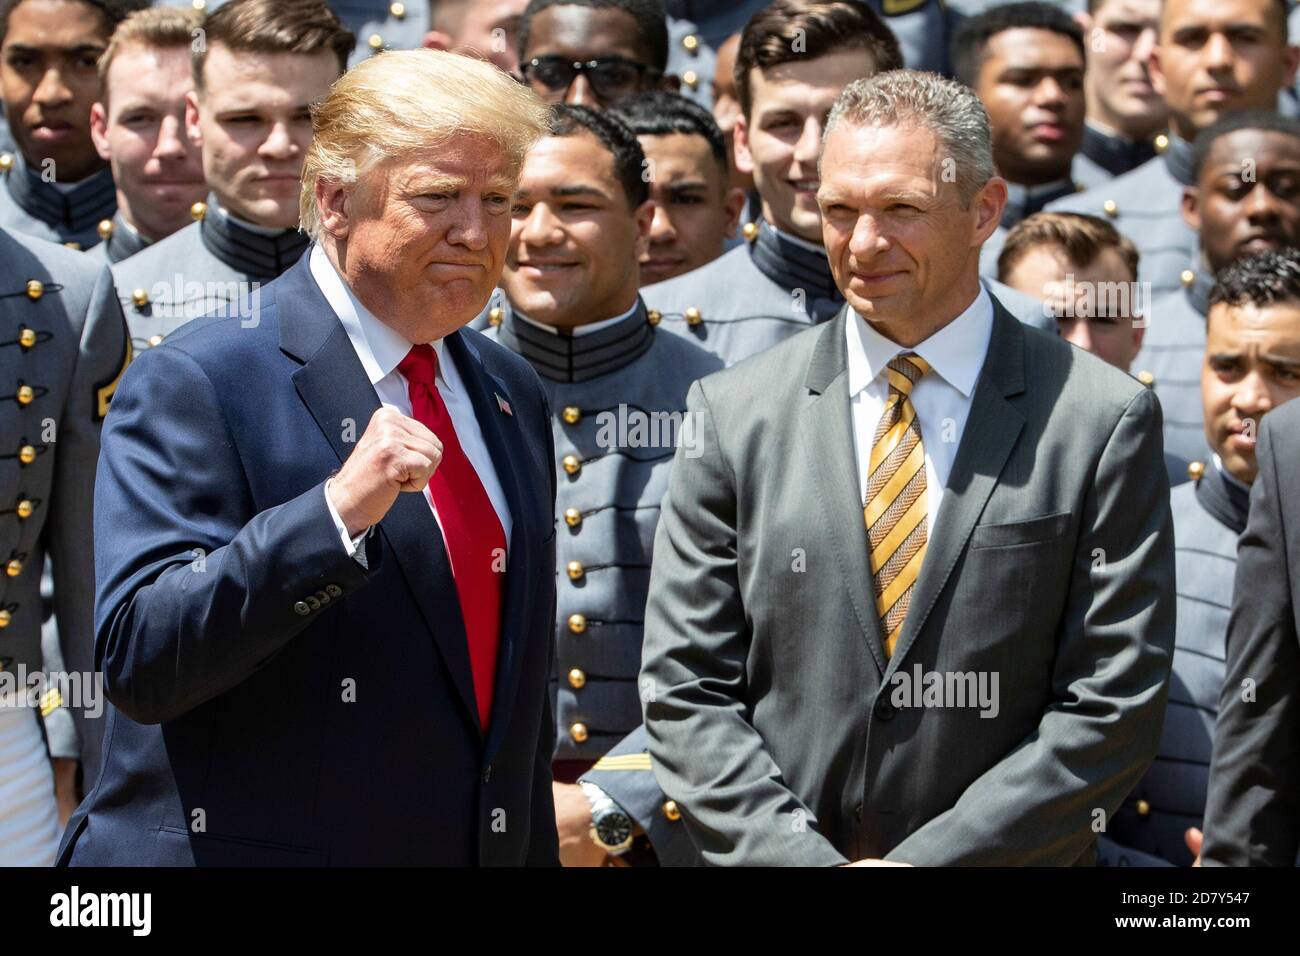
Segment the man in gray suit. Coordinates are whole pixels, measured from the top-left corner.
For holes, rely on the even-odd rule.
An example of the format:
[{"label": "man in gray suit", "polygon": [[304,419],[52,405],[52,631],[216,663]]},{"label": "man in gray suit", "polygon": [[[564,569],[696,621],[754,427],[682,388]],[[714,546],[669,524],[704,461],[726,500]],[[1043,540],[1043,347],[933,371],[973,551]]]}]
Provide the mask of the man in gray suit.
[{"label": "man in gray suit", "polygon": [[1007,189],[993,171],[988,117],[969,88],[930,75],[898,70],[853,83],[843,92],[828,121],[819,193],[828,256],[849,305],[836,319],[692,386],[688,400],[698,457],[677,454],[656,540],[644,642],[642,685],[649,750],[659,779],[707,863],[836,865],[850,860],[934,864],[1087,864],[1093,861],[1097,834],[1153,758],[1165,702],[1175,619],[1172,534],[1157,401],[1148,389],[1107,363],[1016,321],[979,285],[979,249],[997,226]]},{"label": "man in gray suit", "polygon": [[[88,789],[97,771],[101,705],[87,676],[94,672],[92,619],[94,586],[91,509],[101,421],[129,356],[125,325],[106,266],[47,241],[16,236],[0,228],[0,321],[6,331],[0,344],[0,556],[5,572],[0,578],[0,700],[15,678],[20,684],[37,673],[65,672],[80,675],[67,681],[41,681],[39,710],[45,719],[45,745],[34,713],[0,706],[0,750],[12,761],[16,737],[24,737],[54,759],[57,794],[64,821],[76,806],[73,785],[78,757],[83,761]],[[24,809],[0,804],[0,865],[47,865],[53,861],[58,833],[52,811],[47,822],[30,815],[22,833],[13,832],[11,815]],[[53,599],[62,665],[43,659],[41,581],[45,555],[53,557]],[[49,764],[40,767],[44,780],[29,785],[49,788]],[[7,761],[4,769],[8,781],[20,768]],[[28,807],[41,802],[33,789]]]}]

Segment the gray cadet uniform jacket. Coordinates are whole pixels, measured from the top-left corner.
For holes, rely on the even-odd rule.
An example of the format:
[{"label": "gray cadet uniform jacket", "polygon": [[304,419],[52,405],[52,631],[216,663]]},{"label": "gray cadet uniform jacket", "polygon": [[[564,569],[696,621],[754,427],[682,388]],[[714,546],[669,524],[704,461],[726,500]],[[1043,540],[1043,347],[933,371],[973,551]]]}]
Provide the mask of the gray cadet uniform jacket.
[{"label": "gray cadet uniform jacket", "polygon": [[[728,366],[756,354],[804,330],[834,317],[845,302],[834,282],[824,251],[782,234],[763,221],[745,224],[746,244],[689,273],[641,289],[653,321],[659,321],[664,329],[683,335],[722,358]],[[990,279],[983,283],[1023,323],[1055,332],[1055,322],[1044,313],[1042,303]]]},{"label": "gray cadet uniform jacket", "polygon": [[214,312],[236,313],[241,303],[253,306],[262,286],[274,279],[300,258],[310,242],[307,236],[296,228],[274,232],[249,226],[230,217],[211,196],[207,204],[196,204],[195,214],[199,220],[112,267],[113,277],[136,350],[154,346],[174,330],[194,318]]},{"label": "gray cadet uniform jacket", "polygon": [[1152,159],[1169,145],[1167,135],[1161,134],[1149,140],[1131,140],[1118,134],[1106,133],[1085,121],[1082,145],[1072,164],[1072,178],[1082,189],[1089,189],[1109,183],[1114,178],[1125,174]]},{"label": "gray cadet uniform jacket", "polygon": [[133,227],[127,224],[119,212],[112,219],[101,222],[98,231],[103,240],[89,253],[106,264],[113,265],[126,259],[140,252],[152,243]]},{"label": "gray cadet uniform jacket", "polygon": [[527,359],[540,376],[552,410],[558,480],[556,527],[557,606],[555,665],[552,682],[557,739],[556,760],[600,761],[583,779],[594,782],[646,830],[661,864],[690,865],[697,859],[694,847],[653,776],[641,727],[641,703],[637,684],[653,541],[678,435],[686,445],[694,436],[679,429],[688,389],[695,380],[723,367],[715,356],[651,324],[641,302],[629,317],[585,335],[562,335],[532,324],[503,307],[502,319],[485,333]]},{"label": "gray cadet uniform jacket", "polygon": [[1188,827],[1201,828],[1205,807],[1216,716],[1225,673],[1226,640],[1237,560],[1237,541],[1246,524],[1250,492],[1210,461],[1191,465],[1192,474],[1201,478],[1172,490],[1171,505],[1174,527],[1177,592],[1177,619],[1169,694],[1159,749],[1151,767],[1111,820],[1099,844],[1099,865],[1191,865],[1193,858],[1183,838]]},{"label": "gray cadet uniform jacket", "polygon": [[1101,186],[1049,203],[1048,211],[1085,213],[1107,219],[1136,245],[1140,255],[1138,281],[1150,283],[1153,296],[1176,290],[1180,287],[1180,275],[1196,254],[1196,234],[1182,219],[1181,200],[1184,187],[1192,183],[1191,145],[1171,135],[1163,154]]},{"label": "gray cadet uniform jacket", "polygon": [[[53,600],[63,666],[74,675],[94,673],[93,624],[94,578],[91,510],[101,422],[130,354],[125,327],[107,269],[78,253],[41,240],[15,236],[0,229],[0,312],[4,329],[0,351],[0,558],[6,563],[0,591],[0,672],[43,671],[41,577],[47,553],[53,560]],[[88,788],[98,768],[100,724],[85,712],[97,703],[78,679],[42,696],[51,755],[84,759]],[[74,729],[61,706],[76,702]],[[82,694],[80,702],[65,698],[69,691]]]},{"label": "gray cadet uniform jacket", "polygon": [[1166,451],[1189,461],[1206,461],[1211,453],[1205,437],[1200,380],[1207,337],[1206,326],[1209,294],[1213,286],[1213,277],[1207,265],[1194,270],[1184,270],[1184,287],[1158,298],[1150,305],[1143,345],[1133,364],[1140,379],[1152,385],[1162,405]]},{"label": "gray cadet uniform jacket", "polygon": [[107,167],[81,181],[67,191],[60,190],[54,183],[44,181],[39,170],[30,169],[20,153],[0,153],[0,227],[13,232],[67,245],[77,249],[88,249],[101,242],[100,225],[104,220],[112,217],[116,210],[116,192],[111,172]]},{"label": "gray cadet uniform jacket", "polygon": [[1068,178],[1033,187],[1007,181],[1008,200],[1003,210],[998,228],[982,247],[980,272],[983,277],[996,278],[998,273],[997,261],[1009,231],[1025,218],[1044,209],[1049,203],[1065,196],[1074,195],[1078,190],[1073,179]]}]

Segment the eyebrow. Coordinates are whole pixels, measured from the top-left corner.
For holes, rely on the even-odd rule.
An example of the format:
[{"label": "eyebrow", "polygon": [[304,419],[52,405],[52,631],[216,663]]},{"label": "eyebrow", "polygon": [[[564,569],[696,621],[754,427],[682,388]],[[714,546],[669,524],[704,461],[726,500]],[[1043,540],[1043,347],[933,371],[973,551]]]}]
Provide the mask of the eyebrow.
[{"label": "eyebrow", "polygon": [[[1291,370],[1300,371],[1300,359],[1296,359],[1274,353],[1264,353],[1259,356],[1260,361],[1266,364]],[[1208,354],[1208,359],[1212,361],[1229,362],[1236,362],[1241,360],[1246,353],[1240,351],[1222,351]]]},{"label": "eyebrow", "polygon": [[665,190],[671,193],[697,191],[707,191],[709,187],[709,183],[704,180],[680,180],[664,185]]},{"label": "eyebrow", "polygon": [[37,46],[20,43],[13,43],[5,46],[4,51],[6,55],[12,52],[18,52],[32,54],[38,54],[46,51],[50,51],[73,55],[84,53],[99,55],[105,51],[106,46],[102,44],[84,43],[69,47],[65,47],[52,44]]}]

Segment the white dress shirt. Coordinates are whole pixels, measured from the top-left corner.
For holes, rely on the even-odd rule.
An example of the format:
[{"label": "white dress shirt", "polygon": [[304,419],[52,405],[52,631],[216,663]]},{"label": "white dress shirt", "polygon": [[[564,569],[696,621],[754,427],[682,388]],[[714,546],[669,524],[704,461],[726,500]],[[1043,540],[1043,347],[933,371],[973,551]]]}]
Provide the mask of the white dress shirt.
[{"label": "white dress shirt", "polygon": [[[312,247],[309,263],[311,274],[331,307],[339,318],[360,361],[382,405],[409,417],[413,417],[407,381],[397,368],[414,344],[370,313],[350,289],[319,244]],[[460,445],[479,478],[501,523],[508,549],[512,522],[507,502],[469,396],[452,356],[441,339],[431,343],[438,357],[436,385],[451,418]],[[370,529],[354,538],[349,538],[345,526],[327,493],[326,500],[346,550],[364,566],[365,558],[360,544]],[[427,486],[424,495],[441,530],[441,523],[430,490]]]},{"label": "white dress shirt", "polygon": [[856,458],[860,482],[860,499],[865,499],[873,439],[889,395],[887,363],[902,352],[915,352],[932,367],[913,387],[910,396],[920,427],[925,460],[928,521],[928,536],[932,537],[944,491],[969,414],[972,396],[987,354],[993,326],[993,304],[983,285],[971,305],[956,319],[910,350],[887,339],[853,310],[849,311],[850,321],[846,322],[848,380]]}]

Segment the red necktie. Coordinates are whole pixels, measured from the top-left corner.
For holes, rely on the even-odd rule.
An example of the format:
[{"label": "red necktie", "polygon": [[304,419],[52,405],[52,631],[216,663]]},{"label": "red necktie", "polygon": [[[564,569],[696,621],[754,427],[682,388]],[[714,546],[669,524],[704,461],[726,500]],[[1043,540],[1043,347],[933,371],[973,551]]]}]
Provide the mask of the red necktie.
[{"label": "red necktie", "polygon": [[397,368],[407,380],[414,417],[438,437],[443,445],[442,459],[430,481],[429,488],[442,530],[467,633],[468,648],[481,725],[485,730],[489,723],[499,645],[502,593],[505,565],[505,535],[498,516],[483,485],[460,444],[451,418],[435,383],[438,356],[431,345],[415,344]]}]

